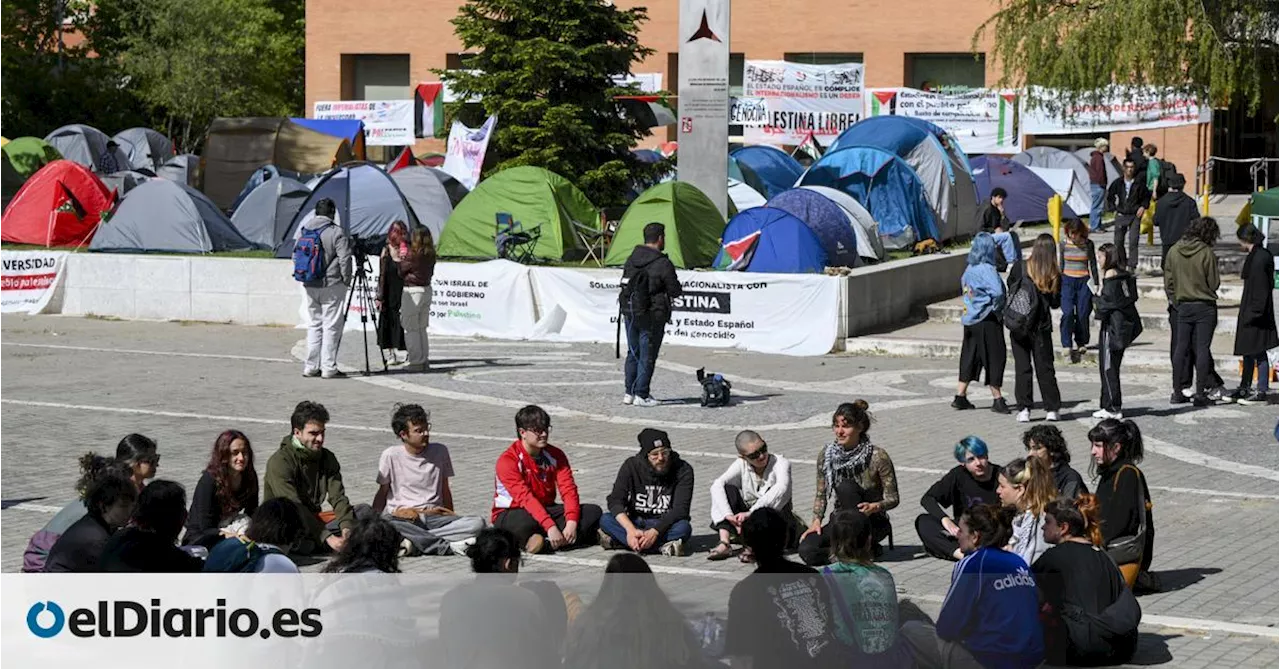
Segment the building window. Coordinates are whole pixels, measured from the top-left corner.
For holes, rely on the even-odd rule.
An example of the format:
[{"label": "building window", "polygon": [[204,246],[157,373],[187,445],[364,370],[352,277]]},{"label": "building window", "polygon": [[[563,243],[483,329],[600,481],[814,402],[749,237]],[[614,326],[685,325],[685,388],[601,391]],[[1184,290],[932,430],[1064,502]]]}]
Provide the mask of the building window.
[{"label": "building window", "polygon": [[456,70],[467,69],[469,63],[478,55],[473,53],[447,53],[445,70]]},{"label": "building window", "polygon": [[398,100],[411,99],[410,56],[406,54],[348,54],[342,59],[344,72],[342,73],[344,98],[356,100]]},{"label": "building window", "polygon": [[793,63],[815,65],[831,65],[847,63],[863,63],[863,53],[843,52],[794,52],[784,54],[784,60]]},{"label": "building window", "polygon": [[904,86],[925,90],[985,88],[985,54],[960,53],[949,54],[906,54]]}]

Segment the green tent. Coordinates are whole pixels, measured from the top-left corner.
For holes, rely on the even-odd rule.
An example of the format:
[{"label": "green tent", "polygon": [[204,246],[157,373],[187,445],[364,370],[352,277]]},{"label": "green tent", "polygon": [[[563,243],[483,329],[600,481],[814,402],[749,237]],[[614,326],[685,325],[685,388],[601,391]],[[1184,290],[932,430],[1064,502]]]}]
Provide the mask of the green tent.
[{"label": "green tent", "polygon": [[32,137],[20,137],[4,143],[0,150],[0,200],[5,207],[25,182],[37,171],[49,163],[61,158],[59,152],[40,138]]},{"label": "green tent", "polygon": [[686,182],[670,181],[652,187],[640,195],[627,209],[614,236],[605,259],[605,265],[616,266],[623,265],[635,247],[643,243],[643,229],[648,223],[659,222],[665,224],[666,252],[677,268],[709,267],[720,248],[720,238],[727,224],[715,205],[696,187]]},{"label": "green tent", "polygon": [[1252,215],[1274,218],[1280,217],[1280,188],[1272,188],[1272,189],[1254,194],[1252,201],[1251,211]]},{"label": "green tent", "polygon": [[581,246],[574,232],[574,222],[594,230],[599,230],[599,212],[580,190],[563,177],[538,167],[523,166],[503,170],[482,181],[458,204],[444,226],[439,245],[439,255],[447,257],[480,258],[496,258],[497,214],[510,214],[523,231],[540,230],[533,256],[553,260],[563,260],[567,251]]}]

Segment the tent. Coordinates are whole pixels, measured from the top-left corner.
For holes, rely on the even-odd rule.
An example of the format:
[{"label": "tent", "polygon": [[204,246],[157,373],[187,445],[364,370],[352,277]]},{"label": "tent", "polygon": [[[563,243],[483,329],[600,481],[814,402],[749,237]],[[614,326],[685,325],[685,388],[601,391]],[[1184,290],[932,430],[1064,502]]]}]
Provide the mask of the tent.
[{"label": "tent", "polygon": [[784,192],[770,199],[767,206],[785,211],[804,222],[821,242],[827,256],[826,265],[836,267],[856,267],[860,265],[856,230],[858,226],[850,213],[820,193],[802,188],[796,188]]},{"label": "tent", "polygon": [[599,212],[580,190],[566,179],[545,169],[529,166],[522,166],[503,170],[480,182],[476,188],[458,204],[446,224],[439,243],[440,255],[449,257],[496,258],[497,213],[510,214],[523,231],[538,230],[538,240],[533,254],[538,258],[562,260],[569,250],[580,247],[573,230],[573,222],[594,229],[599,228]]},{"label": "tent", "polygon": [[847,212],[857,227],[856,234],[859,256],[864,259],[876,261],[883,260],[885,256],[884,246],[880,237],[878,225],[866,208],[850,195],[841,191],[822,186],[801,186],[800,188],[818,193],[835,203]]},{"label": "tent", "polygon": [[721,234],[726,224],[715,205],[697,187],[685,182],[671,181],[653,186],[640,195],[627,209],[620,222],[605,257],[605,265],[622,266],[635,247],[643,243],[643,229],[648,223],[659,222],[665,224],[666,252],[677,268],[709,267],[719,249]]},{"label": "tent", "polygon": [[[152,129],[139,127],[128,129],[116,134],[113,138],[128,157],[129,165],[136,170],[145,169],[154,172],[169,159],[175,155],[174,145],[166,136]],[[122,164],[121,168],[127,167]]]},{"label": "tent", "polygon": [[[827,256],[822,244],[814,233],[803,221],[780,209],[763,207],[748,210],[733,217],[724,230],[723,245],[715,259],[714,267],[725,269],[740,269],[750,272],[773,273],[822,273],[827,265]],[[748,258],[741,258],[740,253],[750,254]],[[756,235],[754,242],[749,239]]]},{"label": "tent", "polygon": [[767,202],[766,198],[754,189],[742,182],[729,178],[728,183],[728,195],[732,206],[738,213],[754,207],[765,206]]},{"label": "tent", "polygon": [[[1104,152],[1104,165],[1106,172],[1106,180],[1108,185],[1115,180],[1121,177],[1123,172],[1121,163],[1111,152]],[[1087,166],[1091,159],[1091,154],[1094,149],[1086,147],[1076,150],[1073,154]],[[1087,180],[1086,186],[1090,184]]]},{"label": "tent", "polygon": [[957,159],[946,147],[958,147],[958,143],[940,127],[926,121],[903,116],[887,115],[866,119],[844,130],[833,145],[833,150],[853,146],[868,146],[884,149],[900,157],[913,169],[920,180],[931,209],[936,213],[938,230],[943,240],[974,234],[978,204],[976,193],[966,159],[962,155]]},{"label": "tent", "polygon": [[436,152],[429,152],[417,156],[417,160],[424,165],[438,168],[443,166],[446,156],[443,154]]},{"label": "tent", "polygon": [[335,137],[347,140],[350,145],[353,156],[358,160],[364,160],[366,156],[366,129],[362,120],[356,119],[324,119],[290,118],[291,121],[303,127]]},{"label": "tent", "polygon": [[[45,137],[43,140],[55,148],[63,158],[76,162],[97,172],[103,171],[101,159],[106,150],[106,146],[109,139],[104,133],[90,126],[75,124],[58,128]],[[117,165],[116,169],[127,169],[130,165],[127,154],[118,147],[115,153]]]},{"label": "tent", "polygon": [[182,154],[171,157],[155,170],[157,176],[188,185],[194,187],[199,184],[199,171],[200,157],[193,154]]},{"label": "tent", "polygon": [[[1082,185],[1087,194],[1089,184],[1088,159],[1083,160],[1074,153],[1053,147],[1043,146],[1034,146],[1009,158],[1015,162],[1031,167],[1062,169],[1070,169],[1074,171],[1076,181]],[[1084,211],[1088,211],[1087,206]]]},{"label": "tent", "polygon": [[790,155],[775,147],[759,145],[737,148],[730,153],[732,161],[736,163],[743,176],[742,180],[766,197],[770,198],[793,187],[804,171],[803,167]]},{"label": "tent", "polygon": [[283,177],[306,183],[309,189],[313,189],[328,172],[320,174],[307,174],[281,169],[273,165],[265,165],[253,172],[248,178],[228,210],[234,212],[248,195],[258,188],[263,183],[271,179]]},{"label": "tent", "polygon": [[300,182],[285,176],[265,181],[240,203],[230,219],[235,228],[250,241],[267,248],[276,248],[289,232],[291,224],[311,191]]},{"label": "tent", "polygon": [[450,202],[452,207],[456,208],[465,196],[470,193],[469,189],[452,175],[440,168],[428,166],[424,168],[435,178],[439,181],[449,195]]},{"label": "tent", "polygon": [[99,176],[105,185],[106,184],[109,189],[113,190],[122,198],[138,186],[153,178],[155,178],[143,173],[131,170],[125,170],[117,172]]},{"label": "tent", "polygon": [[871,147],[848,147],[827,153],[807,170],[801,181],[801,185],[817,185],[835,188],[851,195],[869,211],[878,223],[880,236],[885,249],[906,249],[925,239],[939,239],[934,212],[929,208],[921,181],[907,163],[891,152]]},{"label": "tent", "polygon": [[980,198],[984,201],[989,199],[991,190],[996,187],[1003,187],[1009,193],[1004,203],[1005,214],[1011,222],[1047,220],[1047,201],[1057,192],[1025,165],[1004,158],[983,155],[972,158],[970,162]]},{"label": "tent", "polygon": [[444,226],[453,211],[454,205],[448,191],[434,169],[421,166],[413,166],[398,170],[390,174],[391,179],[396,183],[420,224],[429,229],[434,241],[440,240]]},{"label": "tent", "polygon": [[47,165],[31,177],[21,188],[3,213],[3,224],[0,228],[0,239],[6,242],[39,245],[47,247],[79,246],[88,242],[97,228],[102,213],[108,211],[115,202],[115,194],[87,168],[71,161],[57,160]]},{"label": "tent", "polygon": [[353,158],[349,141],[306,128],[281,117],[253,117],[249,118],[219,118],[214,120],[208,131],[201,160],[201,188],[215,204],[224,209],[230,209],[242,187],[255,171],[266,165],[273,165],[282,170],[304,174],[319,174]]},{"label": "tent", "polygon": [[93,251],[137,252],[157,251],[183,253],[201,253],[250,250],[260,247],[242,236],[217,206],[203,194],[191,187],[164,179],[151,179],[136,188],[122,200],[114,215],[100,226],[89,248]]},{"label": "tent", "polygon": [[32,137],[19,137],[4,144],[0,151],[0,200],[0,207],[6,207],[26,180],[45,166],[61,158],[57,150],[40,138]]},{"label": "tent", "polygon": [[325,197],[335,202],[339,224],[355,240],[366,242],[382,242],[394,221],[404,221],[411,229],[419,223],[412,207],[393,178],[374,163],[367,162],[352,162],[326,173],[316,183],[276,248],[276,257],[286,258],[291,256],[298,227],[312,216],[317,202]]},{"label": "tent", "polygon": [[1064,207],[1062,214],[1064,218],[1071,218],[1088,215],[1091,205],[1091,196],[1078,180],[1074,171],[1066,169],[1059,169],[1029,166],[1030,170],[1053,189],[1062,199]]}]

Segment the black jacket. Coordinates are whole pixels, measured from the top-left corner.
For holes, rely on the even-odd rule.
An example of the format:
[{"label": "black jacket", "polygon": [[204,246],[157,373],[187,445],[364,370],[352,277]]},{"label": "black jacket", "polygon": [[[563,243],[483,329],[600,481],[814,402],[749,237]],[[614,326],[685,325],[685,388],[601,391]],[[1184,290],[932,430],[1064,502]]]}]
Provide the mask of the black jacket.
[{"label": "black jacket", "polygon": [[643,271],[648,274],[649,289],[651,306],[650,316],[654,324],[663,324],[668,323],[672,312],[672,299],[680,296],[683,292],[677,276],[675,267],[666,254],[644,245],[637,245],[624,265],[622,279],[627,282],[638,272]]},{"label": "black jacket", "polygon": [[672,453],[667,472],[662,475],[656,473],[647,458],[648,449],[642,449],[640,453],[627,459],[619,470],[611,492],[607,498],[608,513],[615,515],[625,513],[634,518],[658,519],[657,531],[660,537],[664,536],[669,528],[679,520],[689,520],[694,486],[694,471],[691,465],[681,459],[677,453]]},{"label": "black jacket", "polygon": [[1182,238],[1192,221],[1199,217],[1199,213],[1195,200],[1181,191],[1170,191],[1157,200],[1154,215],[1154,224],[1160,232],[1162,251],[1162,263],[1168,252],[1176,242]]},{"label": "black jacket", "polygon": [[1127,198],[1125,194],[1124,177],[1118,178],[1111,183],[1106,193],[1106,209],[1115,212],[1120,215],[1136,215],[1137,211],[1150,206],[1151,192],[1143,182],[1146,174],[1138,171],[1129,189]]},{"label": "black jacket", "polygon": [[1153,557],[1154,533],[1150,494],[1143,474],[1130,462],[1117,461],[1100,469],[1096,494],[1100,512],[1100,523],[1105,547],[1120,539],[1135,536],[1145,513],[1146,531],[1144,553],[1140,567],[1145,570],[1149,568]]},{"label": "black jacket", "polygon": [[[1061,290],[1056,290],[1047,293],[1040,291],[1037,287],[1037,293],[1039,297],[1035,319],[1036,324],[1030,331],[1052,330],[1053,322],[1052,310],[1061,308]],[[1030,281],[1030,277],[1026,275],[1026,262],[1019,262],[1010,267],[1007,276],[1006,295],[1011,295],[1017,284],[1025,275]]]},{"label": "black jacket", "polygon": [[986,482],[978,482],[961,464],[954,467],[928,489],[921,499],[921,504],[925,511],[939,520],[947,517],[944,507],[952,510],[951,518],[958,519],[968,508],[981,504],[992,504],[999,503],[999,498],[996,492],[1001,467],[991,464],[991,476]]},{"label": "black jacket", "polygon": [[1100,322],[1100,332],[1107,332],[1109,348],[1116,351],[1125,349],[1144,331],[1136,304],[1139,298],[1135,276],[1126,272],[1122,272],[1114,276],[1103,279],[1099,297],[1095,302],[1096,317]]},{"label": "black jacket", "polygon": [[979,231],[994,232],[998,228],[1008,231],[1011,227],[1008,217],[992,203],[988,201],[979,212]]},{"label": "black jacket", "polygon": [[1256,244],[1246,258],[1242,271],[1243,291],[1239,309],[1234,351],[1234,355],[1259,355],[1280,345],[1278,341],[1273,292],[1274,258],[1268,250]]},{"label": "black jacket", "polygon": [[111,536],[111,530],[103,519],[91,511],[69,527],[54,544],[50,550],[43,571],[59,573],[67,572],[80,573],[100,571],[99,562],[104,547]]},{"label": "black jacket", "polygon": [[[222,521],[222,510],[213,475],[206,471],[201,475],[193,494],[182,541],[183,545],[201,545],[211,549],[222,539],[220,528]],[[239,502],[240,510],[251,517],[258,507],[256,480],[250,495],[248,487],[242,485],[242,494]]]},{"label": "black jacket", "polygon": [[129,527],[116,532],[105,545],[99,566],[102,572],[154,573],[189,573],[202,571],[204,561],[186,553],[175,546],[173,541],[165,538],[154,532],[134,527]]},{"label": "black jacket", "polygon": [[1087,486],[1079,472],[1072,468],[1069,464],[1060,463],[1051,470],[1060,497],[1071,500],[1089,492]]}]

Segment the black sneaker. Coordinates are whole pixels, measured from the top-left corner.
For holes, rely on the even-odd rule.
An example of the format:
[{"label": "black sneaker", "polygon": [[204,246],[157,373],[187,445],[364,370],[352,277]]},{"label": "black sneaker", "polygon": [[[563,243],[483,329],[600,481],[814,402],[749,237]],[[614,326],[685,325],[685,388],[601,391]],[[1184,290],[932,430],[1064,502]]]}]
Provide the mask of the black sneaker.
[{"label": "black sneaker", "polygon": [[1169,401],[1170,405],[1178,405],[1190,403],[1192,401],[1179,390],[1175,390],[1172,394]]},{"label": "black sneaker", "polygon": [[1200,407],[1212,406],[1213,402],[1207,395],[1200,393],[1196,393],[1190,400],[1193,406]]},{"label": "black sneaker", "polygon": [[1229,399],[1233,401],[1237,401],[1248,398],[1255,394],[1251,386],[1240,386],[1231,392]]},{"label": "black sneaker", "polygon": [[1079,364],[1082,359],[1084,351],[1083,349],[1071,348],[1068,355],[1071,364]]},{"label": "black sneaker", "polygon": [[991,409],[995,413],[1007,415],[1011,413],[1011,411],[1005,399],[1002,397],[994,399]]},{"label": "black sneaker", "polygon": [[956,395],[953,400],[950,406],[955,409],[960,410],[970,410],[975,408],[975,405],[963,395]]},{"label": "black sneaker", "polygon": [[1238,398],[1237,403],[1243,406],[1248,406],[1260,404],[1264,405],[1268,403],[1268,394],[1260,391],[1253,391],[1247,396]]}]

